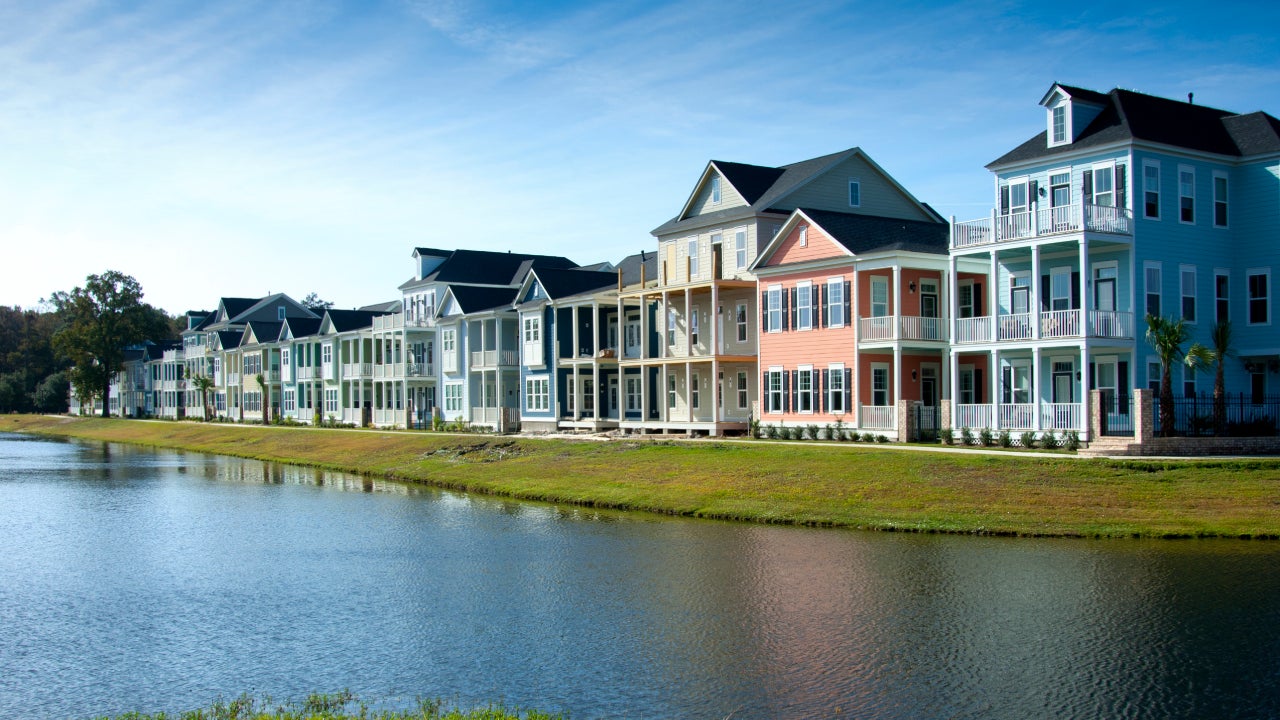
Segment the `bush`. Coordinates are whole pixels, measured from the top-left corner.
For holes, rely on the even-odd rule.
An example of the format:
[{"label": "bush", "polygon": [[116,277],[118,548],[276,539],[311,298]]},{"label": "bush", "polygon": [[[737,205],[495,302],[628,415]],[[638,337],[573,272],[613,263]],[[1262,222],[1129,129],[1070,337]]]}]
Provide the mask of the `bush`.
[{"label": "bush", "polygon": [[1064,434],[1063,443],[1064,447],[1069,451],[1074,452],[1078,450],[1080,446],[1080,439],[1078,431],[1074,430],[1069,430]]},{"label": "bush", "polygon": [[1058,447],[1059,443],[1052,429],[1051,429],[1044,432],[1041,442],[1042,446],[1046,449],[1053,449]]},{"label": "bush", "polygon": [[998,442],[1001,448],[1010,448],[1012,445],[1012,438],[1010,432],[1007,430],[1002,430],[998,436]]},{"label": "bush", "polygon": [[877,437],[874,433],[870,432],[866,432],[862,434],[862,441],[868,443],[875,442]]},{"label": "bush", "polygon": [[951,427],[939,429],[939,441],[947,445],[954,445],[955,440],[954,431]]},{"label": "bush", "polygon": [[990,447],[993,443],[993,434],[991,430],[987,428],[982,428],[979,433],[979,438],[980,444],[984,447]]},{"label": "bush", "polygon": [[974,436],[970,428],[966,426],[961,428],[961,444],[965,446],[974,445]]},{"label": "bush", "polygon": [[1035,433],[1032,431],[1023,431],[1020,436],[1021,447],[1029,449],[1034,448],[1036,440]]},{"label": "bush", "polygon": [[881,434],[875,435],[875,441],[878,443],[885,443],[890,442],[886,435]]},{"label": "bush", "polygon": [[759,420],[753,417],[749,419],[749,438],[755,439],[761,437],[760,432],[761,428]]},{"label": "bush", "polygon": [[779,435],[778,427],[774,425],[765,425],[765,436],[769,439],[774,440],[778,439]]},{"label": "bush", "polygon": [[807,424],[806,429],[808,439],[813,440],[820,440],[820,429],[818,425],[814,424]]},{"label": "bush", "polygon": [[824,431],[825,435],[825,439],[830,440],[836,440],[838,437],[837,431],[834,425],[829,423],[825,427]]}]

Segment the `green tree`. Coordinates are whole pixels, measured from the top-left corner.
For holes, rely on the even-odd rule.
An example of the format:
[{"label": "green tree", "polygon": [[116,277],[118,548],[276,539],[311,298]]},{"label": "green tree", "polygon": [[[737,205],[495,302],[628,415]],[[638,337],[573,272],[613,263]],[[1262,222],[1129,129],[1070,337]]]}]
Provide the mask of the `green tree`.
[{"label": "green tree", "polygon": [[172,332],[166,314],[142,302],[143,293],[140,285],[134,278],[116,271],[108,271],[100,275],[89,275],[83,287],[76,287],[71,292],[58,291],[50,299],[63,319],[62,327],[53,335],[53,347],[57,354],[71,362],[74,368],[73,382],[80,393],[89,392],[91,397],[99,397],[103,399],[102,416],[109,416],[109,387],[112,377],[123,369],[125,347],[153,338],[165,338]]},{"label": "green tree", "polygon": [[262,373],[258,373],[255,378],[261,392],[261,401],[262,423],[265,425],[270,424],[271,419],[270,406],[270,389]]},{"label": "green tree", "polygon": [[1214,324],[1211,329],[1211,347],[1208,351],[1215,370],[1213,393],[1213,413],[1215,434],[1222,437],[1226,433],[1225,361],[1229,357],[1234,356],[1234,351],[1231,345],[1232,337],[1232,328],[1229,320],[1223,320]]},{"label": "green tree", "polygon": [[1172,387],[1172,365],[1182,362],[1191,373],[1210,361],[1210,352],[1203,345],[1193,344],[1186,352],[1181,348],[1190,338],[1191,331],[1183,318],[1175,319],[1147,314],[1145,320],[1147,325],[1146,340],[1155,352],[1161,365],[1161,376],[1159,406],[1159,416],[1162,434],[1168,436],[1173,434],[1175,415]]},{"label": "green tree", "polygon": [[33,409],[38,412],[47,413],[65,413],[68,409],[68,394],[69,374],[65,371],[60,371],[49,375],[39,382],[33,393]]},{"label": "green tree", "polygon": [[312,292],[303,298],[301,304],[310,310],[319,314],[323,315],[323,311],[332,308],[334,303],[330,301],[326,301],[320,298],[317,293]]},{"label": "green tree", "polygon": [[212,414],[208,401],[208,394],[215,384],[213,379],[206,375],[198,374],[192,380],[193,387],[199,391],[201,395],[203,421],[208,421]]}]

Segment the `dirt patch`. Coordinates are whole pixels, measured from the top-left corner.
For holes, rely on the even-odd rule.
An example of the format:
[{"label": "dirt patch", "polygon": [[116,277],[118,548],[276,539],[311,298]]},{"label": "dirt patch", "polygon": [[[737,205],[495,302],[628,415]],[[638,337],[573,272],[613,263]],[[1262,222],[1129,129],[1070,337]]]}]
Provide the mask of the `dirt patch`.
[{"label": "dirt patch", "polygon": [[441,459],[457,462],[494,462],[513,458],[525,454],[525,450],[514,441],[498,442],[479,441],[479,442],[446,446],[425,454],[423,458],[432,458]]}]

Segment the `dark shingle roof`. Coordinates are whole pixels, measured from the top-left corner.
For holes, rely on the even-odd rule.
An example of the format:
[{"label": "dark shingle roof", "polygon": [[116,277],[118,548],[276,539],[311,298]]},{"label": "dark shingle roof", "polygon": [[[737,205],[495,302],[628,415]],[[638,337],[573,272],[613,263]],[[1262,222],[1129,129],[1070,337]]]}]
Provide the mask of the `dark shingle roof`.
[{"label": "dark shingle roof", "polygon": [[219,338],[220,344],[223,349],[234,349],[240,346],[243,331],[224,331],[217,332]]},{"label": "dark shingle roof", "polygon": [[232,320],[251,308],[260,301],[260,298],[220,298],[220,304],[227,314],[227,320]]},{"label": "dark shingle roof", "polygon": [[516,288],[493,288],[462,285],[463,286],[451,286],[450,290],[462,311],[467,314],[507,307],[512,304],[518,291]]},{"label": "dark shingle roof", "polygon": [[456,250],[439,266],[423,280],[454,284],[497,285],[515,285],[522,281],[524,272],[530,267],[573,268],[577,264],[565,257],[473,250]]},{"label": "dark shingle roof", "polygon": [[617,287],[617,272],[583,270],[573,269],[541,268],[533,270],[548,297],[553,300]]},{"label": "dark shingle roof", "polygon": [[348,310],[328,309],[326,314],[330,321],[330,325],[338,332],[347,332],[371,327],[375,315],[386,314],[359,310]]},{"label": "dark shingle roof", "polygon": [[1061,85],[1074,96],[1079,92],[1088,92],[1100,99],[1103,109],[1070,144],[1047,148],[1047,131],[1043,131],[987,165],[988,169],[1019,162],[1049,157],[1113,143],[1140,140],[1227,156],[1246,156],[1280,149],[1280,127],[1275,118],[1261,112],[1239,115],[1223,110],[1116,88],[1105,95]]},{"label": "dark shingle roof", "polygon": [[274,342],[279,336],[283,323],[278,321],[250,321],[247,325],[247,329],[251,330],[258,343],[263,343]]},{"label": "dark shingle roof", "polygon": [[711,163],[730,184],[735,188],[748,204],[754,204],[784,173],[784,169],[733,162],[712,160]]},{"label": "dark shingle roof", "polygon": [[618,264],[618,268],[622,271],[624,285],[635,285],[641,282],[641,266],[644,266],[644,280],[649,281],[657,279],[658,265],[658,253],[651,251],[639,253],[623,258]]},{"label": "dark shingle roof", "polygon": [[295,339],[315,335],[319,330],[321,319],[315,318],[288,318],[282,325],[287,326]]},{"label": "dark shingle roof", "polygon": [[894,218],[802,208],[801,211],[855,255],[879,251],[905,251],[947,254],[949,246],[949,228],[948,223],[905,220]]}]

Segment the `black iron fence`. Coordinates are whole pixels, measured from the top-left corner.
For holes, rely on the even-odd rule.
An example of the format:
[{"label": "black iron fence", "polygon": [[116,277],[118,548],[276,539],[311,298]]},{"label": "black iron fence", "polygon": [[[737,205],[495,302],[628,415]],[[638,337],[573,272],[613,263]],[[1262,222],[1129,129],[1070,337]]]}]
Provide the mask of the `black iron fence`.
[{"label": "black iron fence", "polygon": [[912,440],[928,442],[938,441],[940,422],[940,406],[929,406],[920,404],[915,406],[914,436]]},{"label": "black iron fence", "polygon": [[1173,425],[1171,433],[1164,432],[1160,400],[1158,394],[1152,398],[1155,434],[1200,437],[1265,437],[1277,435],[1277,426],[1280,419],[1280,396],[1255,396],[1248,393],[1228,394],[1216,401],[1211,394],[1200,394],[1190,397],[1173,397]]},{"label": "black iron fence", "polygon": [[1132,436],[1134,432],[1134,423],[1135,407],[1132,397],[1126,393],[1119,393],[1113,390],[1102,390],[1100,394],[1100,412],[1101,434],[1105,436]]}]

